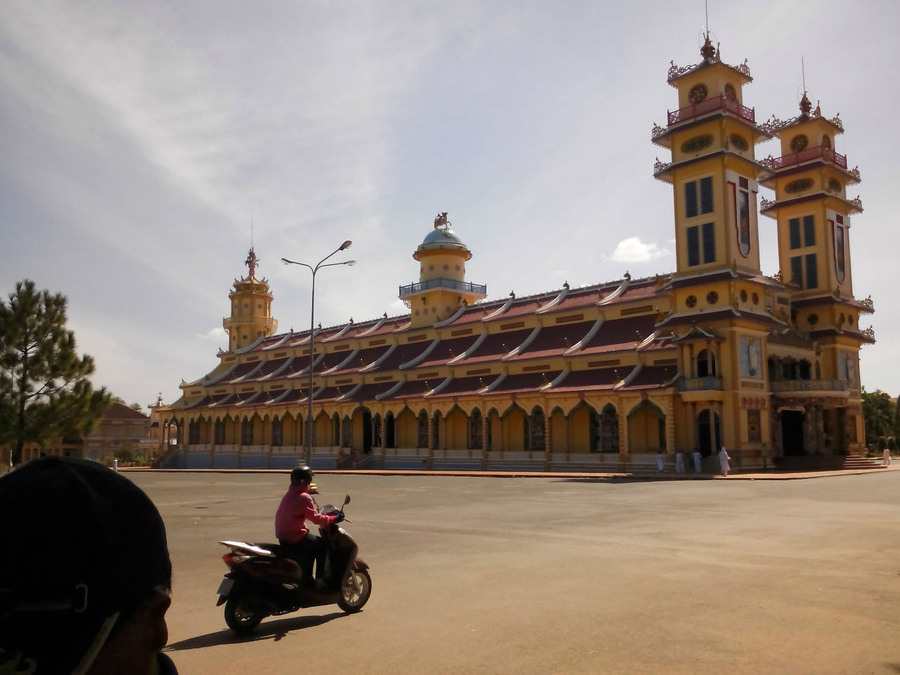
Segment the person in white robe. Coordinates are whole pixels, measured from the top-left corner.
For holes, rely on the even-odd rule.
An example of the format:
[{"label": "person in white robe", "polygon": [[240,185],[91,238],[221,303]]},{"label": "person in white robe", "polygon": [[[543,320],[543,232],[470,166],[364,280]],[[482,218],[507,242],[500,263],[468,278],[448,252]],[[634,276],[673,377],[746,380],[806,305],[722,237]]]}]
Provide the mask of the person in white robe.
[{"label": "person in white robe", "polygon": [[721,470],[723,476],[727,476],[730,468],[729,463],[730,457],[727,452],[726,448],[723,446],[719,453],[719,458]]}]

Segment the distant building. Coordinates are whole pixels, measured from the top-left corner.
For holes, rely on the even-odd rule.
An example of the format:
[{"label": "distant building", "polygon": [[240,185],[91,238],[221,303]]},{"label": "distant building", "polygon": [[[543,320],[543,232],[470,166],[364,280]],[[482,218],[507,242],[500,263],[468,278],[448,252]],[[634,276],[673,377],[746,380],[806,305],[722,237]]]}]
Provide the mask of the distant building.
[{"label": "distant building", "polygon": [[68,456],[82,457],[98,461],[105,457],[110,457],[119,452],[128,451],[133,459],[139,457],[150,458],[158,451],[158,441],[150,437],[150,417],[119,402],[113,402],[107,407],[97,425],[92,432],[84,437],[62,438],[53,439],[42,446],[31,444],[24,447],[22,461],[27,461],[43,455]]},{"label": "distant building", "polygon": [[[743,86],[752,80],[747,66],[727,66],[707,38],[698,65],[669,69],[668,82],[678,93],[677,107],[652,132],[652,142],[671,152],[671,162],[657,162],[652,175],[673,187],[676,271],[651,278],[621,280],[486,302],[487,288],[466,280],[466,264],[473,255],[441,213],[413,256],[419,263],[419,281],[399,287],[410,314],[315,330],[312,359],[309,331],[276,333],[269,283],[256,277],[252,250],[249,276],[236,282],[230,295],[229,344],[217,368],[199,380],[183,384],[181,399],[152,413],[161,426],[160,453],[165,466],[289,467],[305,454],[310,360],[314,361],[312,454],[315,466],[524,468],[564,469],[655,466],[658,452],[672,465],[677,453],[710,455],[724,444],[740,468],[757,467],[783,456],[855,454],[865,452],[858,363],[860,346],[874,341],[873,330],[860,328],[860,316],[873,312],[872,301],[853,298],[850,246],[851,217],[863,210],[859,199],[846,196],[861,177],[834,148],[834,137],[844,131],[839,118],[825,118],[804,94],[797,117],[760,124],[743,99]],[[773,278],[760,273],[759,213],[775,221],[781,271]],[[780,142],[781,156],[756,159],[755,144],[775,137]],[[760,185],[774,191],[774,200],[756,200]]]}]

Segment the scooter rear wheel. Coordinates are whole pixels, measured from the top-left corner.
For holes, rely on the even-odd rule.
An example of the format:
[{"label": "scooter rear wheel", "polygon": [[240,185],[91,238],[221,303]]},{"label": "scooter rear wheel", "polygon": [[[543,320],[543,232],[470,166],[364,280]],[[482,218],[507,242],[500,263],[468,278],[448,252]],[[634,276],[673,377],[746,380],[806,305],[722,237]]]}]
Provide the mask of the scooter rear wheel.
[{"label": "scooter rear wheel", "polygon": [[341,596],[338,602],[338,606],[344,611],[348,613],[355,613],[360,611],[367,602],[370,596],[372,587],[371,578],[367,570],[353,568],[341,588]]},{"label": "scooter rear wheel", "polygon": [[245,596],[233,596],[228,598],[224,608],[224,615],[226,623],[230,629],[237,633],[244,634],[252,632],[266,616],[261,604],[253,598]]}]

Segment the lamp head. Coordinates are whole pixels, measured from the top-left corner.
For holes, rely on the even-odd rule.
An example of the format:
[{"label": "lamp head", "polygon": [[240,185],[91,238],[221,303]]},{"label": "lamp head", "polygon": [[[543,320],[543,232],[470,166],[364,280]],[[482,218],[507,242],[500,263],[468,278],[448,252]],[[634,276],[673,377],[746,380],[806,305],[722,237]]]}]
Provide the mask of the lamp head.
[{"label": "lamp head", "polygon": [[345,240],[338,250],[341,251],[345,250],[351,246],[353,241],[349,240]]}]

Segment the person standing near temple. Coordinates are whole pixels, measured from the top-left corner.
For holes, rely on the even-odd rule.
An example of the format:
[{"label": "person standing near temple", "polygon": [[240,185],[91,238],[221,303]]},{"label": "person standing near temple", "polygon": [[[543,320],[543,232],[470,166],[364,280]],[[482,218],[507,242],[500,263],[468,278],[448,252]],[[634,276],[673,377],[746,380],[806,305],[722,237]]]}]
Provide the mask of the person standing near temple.
[{"label": "person standing near temple", "polygon": [[729,462],[730,458],[724,445],[719,452],[719,458],[722,475],[727,477],[730,469]]}]

